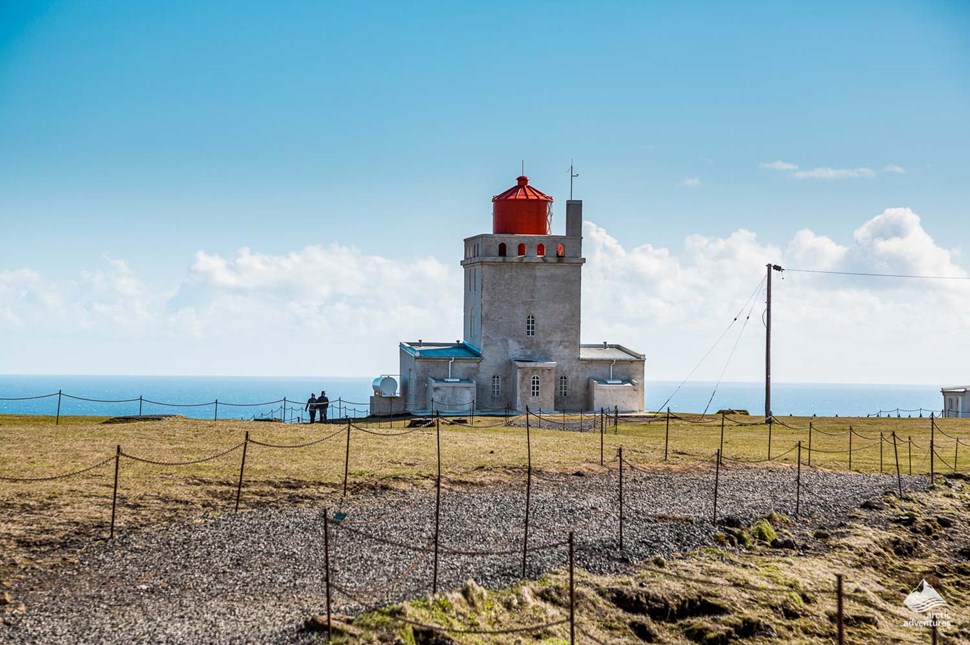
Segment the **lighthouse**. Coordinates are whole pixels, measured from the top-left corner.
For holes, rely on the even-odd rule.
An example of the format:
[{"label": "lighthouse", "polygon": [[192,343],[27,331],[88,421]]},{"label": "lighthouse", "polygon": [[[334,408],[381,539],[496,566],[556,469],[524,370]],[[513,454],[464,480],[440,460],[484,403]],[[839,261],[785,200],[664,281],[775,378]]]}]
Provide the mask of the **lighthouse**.
[{"label": "lighthouse", "polygon": [[401,391],[397,401],[377,402],[381,410],[466,414],[472,411],[518,410],[579,412],[605,409],[636,412],[642,409],[645,356],[616,343],[581,344],[582,237],[583,201],[567,200],[565,235],[553,234],[553,198],[530,185],[528,176],[519,176],[515,185],[492,198],[492,232],[465,238],[463,256],[464,296],[462,340],[452,342],[405,341],[399,344]]}]

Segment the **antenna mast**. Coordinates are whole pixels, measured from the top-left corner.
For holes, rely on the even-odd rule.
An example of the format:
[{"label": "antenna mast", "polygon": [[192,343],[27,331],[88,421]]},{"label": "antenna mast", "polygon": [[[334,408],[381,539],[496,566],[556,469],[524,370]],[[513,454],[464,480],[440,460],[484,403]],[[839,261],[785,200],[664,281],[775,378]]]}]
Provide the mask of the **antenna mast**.
[{"label": "antenna mast", "polygon": [[570,195],[569,199],[572,200],[573,198],[573,179],[579,176],[579,174],[574,172],[573,160],[571,158],[571,163],[569,171],[570,175]]}]

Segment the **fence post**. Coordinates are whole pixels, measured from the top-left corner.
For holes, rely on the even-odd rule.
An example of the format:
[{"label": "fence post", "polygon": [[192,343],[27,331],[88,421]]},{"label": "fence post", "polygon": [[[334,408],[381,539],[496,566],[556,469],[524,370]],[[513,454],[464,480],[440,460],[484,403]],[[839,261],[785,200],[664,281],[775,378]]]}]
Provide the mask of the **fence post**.
[{"label": "fence post", "polygon": [[614,434],[618,434],[618,406],[614,406]]},{"label": "fence post", "polygon": [[720,441],[718,453],[718,462],[720,463],[723,455],[724,445],[724,437],[725,423],[724,414],[722,413],[720,432]]},{"label": "fence post", "polygon": [[527,441],[527,477],[526,500],[523,548],[522,559],[522,578],[525,578],[527,567],[527,554],[529,534],[530,507],[531,503],[531,484],[532,476],[531,453],[531,434],[529,425],[527,421],[526,429]]},{"label": "fence post", "polygon": [[932,485],[935,481],[935,422],[933,414],[931,412],[931,428],[930,451],[930,482]]},{"label": "fence post", "polygon": [[853,444],[852,438],[853,436],[853,430],[850,424],[848,435],[849,444],[848,455],[848,468],[851,472],[852,468]]},{"label": "fence post", "polygon": [[600,466],[602,466],[606,463],[603,456],[604,436],[606,433],[606,425],[604,422],[603,412],[603,408],[600,408]]},{"label": "fence post", "polygon": [[347,423],[347,429],[345,459],[345,469],[343,487],[343,496],[346,497],[348,488],[349,470],[350,443],[351,439],[351,422],[348,416]]},{"label": "fence post", "polygon": [[955,473],[957,472],[958,454],[958,449],[960,444],[960,440],[958,439],[957,439],[955,444],[954,463],[953,472]]},{"label": "fence post", "polygon": [[56,421],[55,425],[59,425],[59,421],[61,408],[62,390],[59,390],[58,393],[57,409],[56,416]]},{"label": "fence post", "polygon": [[717,521],[717,505],[718,497],[719,475],[721,460],[721,453],[719,449],[716,454],[715,481],[713,507],[713,523],[716,527]]},{"label": "fence post", "polygon": [[894,451],[894,455],[896,467],[897,478],[899,497],[902,498],[902,492],[901,475],[898,452],[897,437],[895,431],[893,431],[892,436]]},{"label": "fence post", "polygon": [[884,439],[884,434],[881,430],[880,435],[880,452],[879,450],[880,458],[880,474],[883,474],[884,471],[883,466],[884,461],[883,457]]},{"label": "fence post", "polygon": [[797,464],[796,487],[796,503],[795,516],[797,519],[800,515],[800,494],[801,486],[800,482],[801,478],[801,454],[802,442],[798,440],[797,447]]},{"label": "fence post", "polygon": [[811,420],[809,423],[808,448],[808,455],[807,459],[809,468],[810,466],[811,468],[812,450],[813,425]]},{"label": "fence post", "polygon": [[249,438],[249,431],[246,431],[244,439],[243,452],[241,462],[240,472],[237,487],[237,493],[235,503],[235,512],[238,512],[239,508],[241,493],[241,489],[243,481]]},{"label": "fence post", "polygon": [[[283,406],[282,410],[281,419],[285,424],[286,422],[287,400],[287,399],[288,398],[284,397],[283,402]],[[323,421],[325,424],[325,419]]]},{"label": "fence post", "polygon": [[214,404],[214,420],[218,420],[218,399],[215,399]]},{"label": "fence post", "polygon": [[623,449],[621,444],[618,451],[619,461],[619,547],[622,552],[623,550],[623,471]]},{"label": "fence post", "polygon": [[837,584],[837,643],[840,645],[844,645],[845,641],[844,624],[844,610],[843,587],[843,574],[836,574]]},{"label": "fence post", "polygon": [[441,481],[441,464],[440,441],[440,411],[436,415],[436,427],[437,461],[436,494],[435,519],[434,548],[433,577],[433,595],[437,593],[438,575],[439,547],[440,523],[440,503]]},{"label": "fence post", "polygon": [[116,449],[115,468],[113,489],[111,517],[109,539],[113,539],[115,525],[118,487],[120,463],[120,458],[122,453],[121,446],[117,445]]},{"label": "fence post", "polygon": [[666,413],[665,436],[664,462],[668,460],[669,438],[670,414],[670,409],[668,406]]},{"label": "fence post", "polygon": [[325,566],[325,580],[326,598],[327,624],[328,642],[332,640],[331,603],[331,583],[330,570],[329,547],[329,507],[324,510],[324,544]]},{"label": "fence post", "polygon": [[568,535],[569,557],[569,583],[570,605],[570,644],[575,645],[575,595],[574,572],[574,534],[571,530]]},{"label": "fence post", "polygon": [[139,416],[142,416],[142,412],[143,396],[140,396],[139,399]]},{"label": "fence post", "polygon": [[912,440],[911,436],[908,436],[908,472],[909,476],[912,476]]}]

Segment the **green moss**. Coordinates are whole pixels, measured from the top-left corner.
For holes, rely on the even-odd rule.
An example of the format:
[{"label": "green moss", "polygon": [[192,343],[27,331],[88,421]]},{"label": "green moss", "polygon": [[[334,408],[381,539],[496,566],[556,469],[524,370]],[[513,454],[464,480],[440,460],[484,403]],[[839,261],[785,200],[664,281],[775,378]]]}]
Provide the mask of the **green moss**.
[{"label": "green moss", "polygon": [[777,534],[771,523],[765,519],[761,519],[754,523],[751,527],[750,531],[753,538],[764,543],[770,543],[777,538]]},{"label": "green moss", "polygon": [[776,527],[787,526],[792,523],[790,518],[784,514],[772,511],[765,518],[772,526]]},{"label": "green moss", "polygon": [[699,557],[710,556],[721,559],[730,559],[730,554],[716,547],[700,547],[690,552],[691,557]]}]

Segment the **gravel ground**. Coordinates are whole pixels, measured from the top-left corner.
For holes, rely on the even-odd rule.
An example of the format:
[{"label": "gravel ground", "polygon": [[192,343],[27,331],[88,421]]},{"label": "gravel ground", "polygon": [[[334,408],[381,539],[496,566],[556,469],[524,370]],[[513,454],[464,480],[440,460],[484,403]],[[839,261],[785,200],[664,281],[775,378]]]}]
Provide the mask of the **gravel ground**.
[{"label": "gravel ground", "polygon": [[[34,572],[12,593],[28,606],[26,613],[9,614],[0,628],[0,641],[14,643],[304,643],[314,638],[300,629],[305,618],[325,607],[324,587],[323,510],[319,505],[288,508],[264,508],[232,515],[208,515],[154,529],[120,534],[113,542],[92,543],[81,553],[80,564],[51,572]],[[564,541],[570,528],[576,532],[577,566],[601,574],[621,571],[649,557],[687,551],[712,543],[713,468],[690,471],[626,472],[624,479],[624,554],[618,554],[617,474],[535,476],[532,491],[530,545],[538,547]],[[330,534],[334,581],[365,603],[382,603],[420,596],[430,591],[433,555],[373,539],[430,548],[434,527],[435,491],[380,491],[357,492],[342,505],[348,518]],[[455,588],[471,577],[484,586],[504,586],[520,578],[525,482],[503,485],[442,487],[439,589]],[[789,514],[794,510],[794,472],[791,468],[722,467],[718,501],[721,512],[748,522],[773,510]],[[809,471],[802,473],[804,526],[811,527],[835,523],[866,499],[895,488],[895,477]],[[528,576],[567,566],[567,550],[563,546],[529,552]],[[338,593],[334,610],[355,613],[362,606]],[[452,550],[508,551],[498,555],[474,556],[448,553]],[[906,480],[907,487],[922,486],[920,480]]]}]

